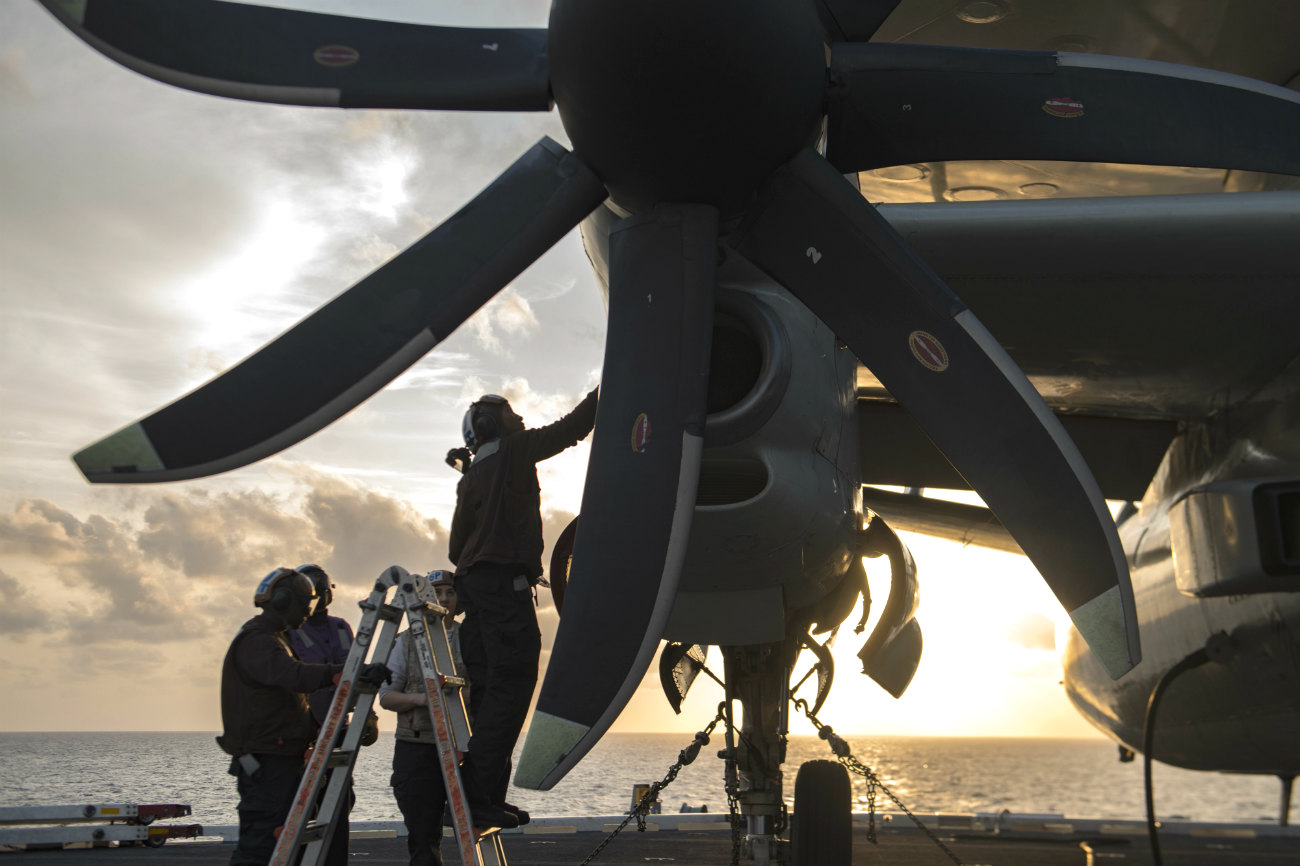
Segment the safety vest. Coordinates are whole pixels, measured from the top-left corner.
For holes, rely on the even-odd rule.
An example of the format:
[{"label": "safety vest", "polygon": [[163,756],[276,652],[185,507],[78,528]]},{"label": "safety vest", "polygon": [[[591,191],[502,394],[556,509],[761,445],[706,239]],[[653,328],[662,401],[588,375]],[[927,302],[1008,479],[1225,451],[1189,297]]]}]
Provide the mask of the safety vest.
[{"label": "safety vest", "polygon": [[[411,742],[435,743],[431,716],[427,707],[417,707],[411,710],[398,713],[398,722],[395,734],[396,739]],[[421,693],[425,688],[414,641],[410,640],[408,631],[399,636],[405,649],[406,677],[403,693]],[[460,649],[459,624],[454,622],[446,627],[447,634],[457,675],[462,675],[464,664]],[[469,703],[469,685],[462,689],[462,696],[467,708]]]}]

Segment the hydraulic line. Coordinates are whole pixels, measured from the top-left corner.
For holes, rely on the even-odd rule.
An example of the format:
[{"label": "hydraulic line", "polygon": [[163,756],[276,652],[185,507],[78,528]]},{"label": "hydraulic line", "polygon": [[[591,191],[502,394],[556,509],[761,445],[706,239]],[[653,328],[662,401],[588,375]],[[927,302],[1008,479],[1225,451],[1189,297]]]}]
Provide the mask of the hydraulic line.
[{"label": "hydraulic line", "polygon": [[1150,694],[1144,721],[1143,740],[1144,780],[1148,832],[1154,866],[1164,866],[1160,849],[1155,815],[1152,778],[1152,757],[1156,717],[1160,699],[1175,679],[1184,673],[1212,661],[1223,663],[1230,658],[1234,650],[1234,641],[1225,633],[1221,632],[1210,636],[1205,646],[1191,653],[1172,667],[1162,675]]}]

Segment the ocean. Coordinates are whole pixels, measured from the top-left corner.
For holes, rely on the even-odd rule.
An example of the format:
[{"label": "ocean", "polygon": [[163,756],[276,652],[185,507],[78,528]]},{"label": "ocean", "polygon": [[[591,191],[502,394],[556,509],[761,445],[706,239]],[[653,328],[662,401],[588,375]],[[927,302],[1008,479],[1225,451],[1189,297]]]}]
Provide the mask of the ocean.
[{"label": "ocean", "polygon": [[[1145,816],[1141,760],[1120,764],[1114,744],[1099,740],[889,737],[848,737],[853,752],[913,812],[973,813],[978,812],[1053,813],[1075,818],[1139,819]],[[237,824],[234,780],[226,772],[229,760],[215,745],[213,732],[91,732],[87,733],[0,733],[0,791],[6,806],[94,803],[184,803],[192,806],[190,822],[208,825]],[[633,784],[659,781],[691,740],[690,734],[620,734],[610,734],[551,792],[511,789],[509,799],[537,816],[618,815],[629,810]],[[1162,820],[1275,822],[1279,801],[1279,783],[1275,778],[1187,771],[1156,764],[1154,776],[1156,810]],[[683,804],[718,813],[727,811],[722,785],[723,762],[715,757],[723,738],[717,736],[659,797],[665,812],[678,812]],[[378,743],[362,751],[356,770],[354,820],[401,820],[389,786],[393,740],[391,733],[383,733]],[[786,769],[787,801],[792,793],[796,768],[806,760],[833,758],[826,743],[809,735],[790,739]],[[866,780],[853,776],[855,810],[866,810]],[[882,811],[898,811],[883,795],[876,806]]]}]

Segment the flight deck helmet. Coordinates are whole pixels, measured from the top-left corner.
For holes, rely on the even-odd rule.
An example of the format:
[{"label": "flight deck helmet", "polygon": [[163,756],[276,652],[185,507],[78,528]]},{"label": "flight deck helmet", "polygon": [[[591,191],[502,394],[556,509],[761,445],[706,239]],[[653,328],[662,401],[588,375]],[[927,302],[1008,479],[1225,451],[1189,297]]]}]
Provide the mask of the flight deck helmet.
[{"label": "flight deck helmet", "polygon": [[298,572],[308,577],[312,582],[319,600],[317,604],[317,609],[322,610],[329,607],[333,599],[333,589],[334,585],[322,567],[316,564],[304,564],[297,567]]},{"label": "flight deck helmet", "polygon": [[474,452],[485,443],[501,436],[503,431],[504,412],[510,409],[506,398],[493,394],[486,394],[473,403],[462,418],[462,434],[467,447]]},{"label": "flight deck helmet", "polygon": [[258,585],[254,598],[254,605],[277,612],[290,627],[298,627],[315,611],[318,599],[311,579],[294,569],[279,567],[267,574]]}]

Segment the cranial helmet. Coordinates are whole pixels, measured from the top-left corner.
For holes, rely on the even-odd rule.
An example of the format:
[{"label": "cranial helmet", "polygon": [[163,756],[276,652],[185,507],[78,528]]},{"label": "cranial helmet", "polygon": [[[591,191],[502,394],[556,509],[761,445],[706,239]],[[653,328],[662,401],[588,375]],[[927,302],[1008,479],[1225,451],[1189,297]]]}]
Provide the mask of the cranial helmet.
[{"label": "cranial helmet", "polygon": [[333,599],[333,585],[323,568],[315,564],[304,564],[297,567],[298,572],[306,576],[311,580],[318,598],[317,609],[328,608]]},{"label": "cranial helmet", "polygon": [[304,609],[303,619],[314,612],[318,600],[313,583],[310,578],[296,570],[280,566],[267,574],[258,585],[253,601],[256,606],[276,611],[287,619],[291,619],[296,606]]},{"label": "cranial helmet", "polygon": [[[454,572],[447,570],[433,570],[426,575],[428,597],[424,600],[444,607],[443,601],[437,597],[437,588],[443,587],[455,593]],[[452,614],[459,612],[459,601],[454,599],[451,603]]]},{"label": "cranial helmet", "polygon": [[462,432],[466,446],[475,452],[484,443],[500,437],[503,431],[502,414],[504,407],[508,406],[508,401],[503,397],[492,393],[481,397],[473,403],[462,420]]}]

